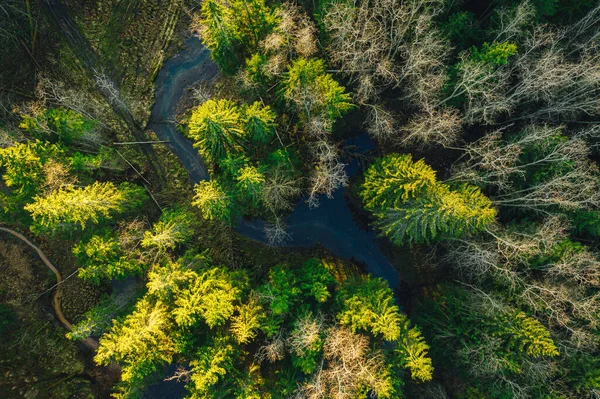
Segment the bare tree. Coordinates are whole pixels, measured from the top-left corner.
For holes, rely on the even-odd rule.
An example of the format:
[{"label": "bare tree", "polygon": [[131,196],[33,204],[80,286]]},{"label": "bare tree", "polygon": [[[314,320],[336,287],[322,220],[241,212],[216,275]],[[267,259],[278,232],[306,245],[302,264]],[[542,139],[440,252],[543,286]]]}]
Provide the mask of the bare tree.
[{"label": "bare tree", "polygon": [[376,0],[353,3],[335,2],[326,8],[322,21],[328,32],[330,40],[328,49],[333,62],[339,66],[342,72],[349,74],[354,81],[358,83],[357,100],[364,103],[374,99],[381,90],[390,86],[398,87],[406,80],[411,88],[406,95],[420,99],[430,96],[431,90],[437,90],[440,86],[432,83],[443,77],[443,58],[448,52],[448,47],[432,24],[432,17],[441,11],[443,2],[431,1]]},{"label": "bare tree", "polygon": [[318,196],[324,193],[328,198],[332,198],[334,191],[342,187],[347,185],[348,177],[345,170],[345,165],[339,161],[338,150],[336,146],[330,143],[325,139],[321,139],[310,145],[313,152],[316,163],[315,169],[311,177],[311,185],[308,202],[310,206],[315,207],[319,205]]},{"label": "bare tree", "polygon": [[401,135],[398,139],[401,144],[416,146],[422,148],[436,144],[447,147],[455,143],[459,140],[462,129],[462,122],[457,109],[449,107],[438,109],[431,107],[425,107],[422,111],[411,118],[408,123],[400,128]]},{"label": "bare tree", "polygon": [[392,390],[389,372],[386,367],[383,353],[379,350],[370,350],[368,338],[362,335],[353,333],[344,327],[335,326],[327,330],[327,337],[324,344],[324,359],[311,379],[300,386],[297,397],[311,399],[327,398],[338,399],[355,398],[359,392],[366,387],[379,396],[388,395]]}]

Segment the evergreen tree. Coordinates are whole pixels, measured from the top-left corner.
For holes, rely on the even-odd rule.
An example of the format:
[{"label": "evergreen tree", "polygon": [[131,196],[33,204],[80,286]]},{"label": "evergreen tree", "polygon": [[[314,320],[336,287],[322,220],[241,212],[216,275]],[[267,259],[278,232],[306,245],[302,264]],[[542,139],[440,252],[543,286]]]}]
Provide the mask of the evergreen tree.
[{"label": "evergreen tree", "polygon": [[144,236],[141,242],[142,247],[155,249],[159,255],[166,253],[169,250],[174,250],[177,246],[189,240],[194,235],[193,222],[193,215],[185,210],[181,209],[175,209],[171,210],[164,210],[158,222],[153,225],[152,231],[148,231],[144,232]]},{"label": "evergreen tree", "polygon": [[269,106],[263,107],[260,102],[255,102],[251,105],[246,105],[242,108],[242,112],[244,124],[244,129],[254,142],[263,144],[269,141],[273,136],[275,132],[275,121],[276,115]]},{"label": "evergreen tree", "polygon": [[239,108],[234,102],[227,100],[209,100],[193,111],[189,124],[189,134],[195,141],[195,146],[198,147],[202,155],[214,161],[219,161],[228,153],[233,155],[238,154],[242,151],[245,141],[245,137],[246,133],[243,129],[243,123]]},{"label": "evergreen tree", "polygon": [[480,231],[495,220],[496,212],[488,198],[483,195],[477,187],[464,184],[453,190],[446,184],[437,181],[433,170],[421,160],[414,163],[410,154],[401,155],[393,154],[377,160],[367,171],[361,193],[365,208],[374,213],[378,220],[377,225],[396,244],[428,242],[436,238],[451,237],[459,237]]},{"label": "evergreen tree", "polygon": [[144,297],[136,305],[134,311],[123,320],[115,322],[109,332],[100,339],[100,344],[94,359],[97,364],[108,365],[112,360],[123,364],[121,378],[126,385],[127,390],[135,390],[140,387],[146,377],[172,361],[173,356],[177,351],[176,345],[170,333],[172,325],[167,307],[160,302],[153,302]]},{"label": "evergreen tree", "polygon": [[375,335],[381,334],[386,341],[395,341],[400,337],[401,331],[405,318],[394,303],[393,293],[384,280],[376,278],[367,277],[362,279],[355,280],[349,279],[344,282],[337,295],[336,300],[340,309],[337,313],[337,317],[341,324],[349,327],[355,332],[359,330],[367,331]]},{"label": "evergreen tree", "polygon": [[208,220],[220,220],[231,224],[235,218],[236,214],[231,196],[225,192],[217,181],[212,180],[210,181],[203,181],[197,184],[195,188],[196,195],[194,197],[192,204],[200,209],[204,218]]},{"label": "evergreen tree", "polygon": [[296,109],[308,120],[315,117],[320,116],[333,120],[340,117],[352,108],[351,95],[345,92],[345,88],[335,81],[325,70],[325,65],[322,59],[308,59],[300,58],[293,62],[289,68],[282,82],[282,93],[284,98],[289,102],[295,105]]},{"label": "evergreen tree", "polygon": [[237,314],[232,318],[231,329],[236,341],[240,344],[246,344],[253,340],[257,335],[263,321],[264,315],[262,306],[260,305],[256,296],[250,296],[248,301],[237,308]]},{"label": "evergreen tree", "polygon": [[265,180],[264,176],[255,166],[246,166],[239,170],[238,176],[236,178],[236,185],[238,192],[238,196],[241,198],[248,198],[253,207],[258,207],[263,197],[262,192]]},{"label": "evergreen tree", "polygon": [[145,192],[142,188],[131,185],[127,183],[123,183],[118,187],[109,182],[105,183],[96,182],[91,185],[81,188],[62,188],[44,197],[37,195],[32,203],[24,207],[30,212],[34,222],[31,229],[38,232],[51,232],[78,228],[85,229],[91,223],[95,224],[110,218],[115,215],[140,206],[146,198]]},{"label": "evergreen tree", "polygon": [[190,327],[196,324],[199,319],[203,319],[210,328],[223,324],[233,315],[235,307],[240,298],[240,290],[232,280],[232,275],[222,268],[213,268],[195,274],[186,287],[181,289],[176,295],[175,304],[176,307],[173,313],[176,323],[181,326]]},{"label": "evergreen tree", "polygon": [[76,257],[80,266],[78,276],[84,280],[88,280],[95,284],[99,284],[103,280],[110,280],[116,278],[122,279],[131,274],[140,274],[143,269],[143,265],[136,260],[130,259],[122,252],[116,239],[108,235],[104,236],[93,235],[87,242],[81,242],[75,245],[73,249],[73,253]]}]

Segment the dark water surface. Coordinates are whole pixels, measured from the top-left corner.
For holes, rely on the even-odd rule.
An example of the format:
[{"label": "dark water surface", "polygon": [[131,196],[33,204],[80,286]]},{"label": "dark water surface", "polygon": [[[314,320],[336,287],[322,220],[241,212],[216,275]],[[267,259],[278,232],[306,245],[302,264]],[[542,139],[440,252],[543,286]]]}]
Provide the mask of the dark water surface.
[{"label": "dark water surface", "polygon": [[[383,254],[374,231],[360,228],[354,219],[351,211],[343,197],[344,189],[338,189],[332,198],[321,197],[319,208],[310,208],[304,200],[300,201],[287,219],[289,237],[281,246],[304,247],[319,244],[340,258],[351,259],[363,263],[372,275],[385,279],[393,289],[400,283],[398,272]],[[185,49],[165,63],[155,81],[155,94],[156,98],[148,128],[154,131],[161,140],[168,140],[170,148],[179,159],[188,172],[193,184],[210,178],[203,161],[188,139],[182,136],[176,129],[175,116],[177,105],[188,87],[202,80],[212,80],[218,73],[218,67],[210,60],[208,51],[197,38],[193,37],[185,41]],[[150,399],[172,399],[183,398],[187,393],[182,384],[175,381],[169,381],[149,386],[144,397]],[[235,230],[253,240],[265,243],[264,223],[258,220],[242,221]],[[375,143],[364,134],[347,140],[347,145],[353,145],[363,152],[375,148]],[[348,164],[346,170],[350,176],[360,169],[357,161]]]}]

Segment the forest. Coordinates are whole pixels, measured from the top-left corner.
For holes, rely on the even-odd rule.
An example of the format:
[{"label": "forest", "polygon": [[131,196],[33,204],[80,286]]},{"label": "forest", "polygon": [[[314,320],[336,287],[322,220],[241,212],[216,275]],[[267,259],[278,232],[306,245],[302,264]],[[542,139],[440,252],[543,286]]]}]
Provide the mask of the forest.
[{"label": "forest", "polygon": [[0,9],[0,397],[35,399],[600,399],[600,2],[589,0],[1,0]]}]

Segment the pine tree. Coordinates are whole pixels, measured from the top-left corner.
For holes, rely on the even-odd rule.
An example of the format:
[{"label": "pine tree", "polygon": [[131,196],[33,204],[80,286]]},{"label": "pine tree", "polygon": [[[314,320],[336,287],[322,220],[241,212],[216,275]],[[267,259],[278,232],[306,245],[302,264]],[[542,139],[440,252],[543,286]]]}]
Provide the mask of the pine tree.
[{"label": "pine tree", "polygon": [[117,187],[111,182],[102,183],[96,182],[91,185],[81,188],[62,188],[44,197],[37,195],[32,203],[24,207],[30,212],[34,222],[32,230],[40,232],[49,232],[72,229],[79,227],[83,230],[91,224],[95,224],[110,218],[115,215],[140,206],[146,198],[143,188],[124,183]]},{"label": "pine tree", "polygon": [[171,210],[164,210],[158,222],[154,224],[152,231],[148,231],[144,232],[144,236],[141,242],[142,247],[155,249],[159,255],[166,253],[169,250],[174,250],[177,246],[189,240],[194,235],[193,222],[193,215],[185,210],[181,209],[175,209]]},{"label": "pine tree", "polygon": [[258,207],[263,197],[262,192],[265,181],[263,173],[253,166],[246,166],[239,170],[239,172],[236,178],[236,187],[238,191],[238,196],[241,198],[245,198],[249,199],[253,207]]},{"label": "pine tree", "polygon": [[224,380],[225,376],[229,373],[234,370],[234,359],[235,351],[233,345],[224,337],[216,337],[207,345],[201,348],[190,363],[191,369],[190,382],[187,387],[192,393],[191,398],[210,398],[215,397],[218,390],[216,386],[219,382]]},{"label": "pine tree", "polygon": [[127,258],[120,248],[118,242],[114,237],[93,235],[87,242],[81,242],[75,245],[72,252],[76,257],[80,266],[78,276],[84,280],[88,280],[95,284],[99,284],[102,280],[111,280],[115,278],[121,279],[133,274],[140,274],[144,268],[137,260]]},{"label": "pine tree", "polygon": [[224,192],[220,184],[214,180],[209,181],[202,181],[195,186],[195,190],[196,194],[193,199],[192,204],[200,209],[204,218],[208,220],[220,220],[231,224],[236,216],[231,196]]},{"label": "pine tree", "polygon": [[294,106],[307,120],[319,116],[333,120],[340,117],[352,108],[351,95],[345,92],[345,88],[335,81],[325,70],[325,65],[322,59],[308,59],[301,58],[292,62],[281,84],[283,97]]},{"label": "pine tree", "polygon": [[228,153],[233,155],[240,154],[244,146],[246,133],[243,129],[243,122],[239,108],[234,102],[222,99],[223,100],[209,100],[193,111],[189,123],[189,134],[195,141],[195,146],[198,147],[202,155],[214,161],[219,161]]},{"label": "pine tree", "polygon": [[246,344],[253,340],[257,335],[259,329],[264,318],[263,308],[262,307],[255,296],[250,296],[248,302],[237,307],[238,314],[232,317],[231,326],[231,331],[233,334],[236,341],[240,344]]},{"label": "pine tree", "polygon": [[254,142],[263,144],[269,141],[273,136],[275,132],[275,120],[276,116],[269,106],[264,106],[264,108],[260,102],[255,102],[251,105],[245,105],[242,109],[242,115],[244,123],[244,129]]},{"label": "pine tree", "polygon": [[219,66],[222,71],[226,73],[233,74],[239,65],[239,58],[237,52],[240,45],[240,38],[236,28],[232,21],[233,17],[231,8],[226,5],[222,0],[208,0],[203,2],[201,10],[204,18],[201,22],[205,29],[202,38],[204,45],[211,50],[210,56]]},{"label": "pine tree", "polygon": [[409,328],[407,320],[395,351],[399,356],[404,367],[410,370],[412,379],[419,381],[430,381],[433,377],[433,371],[432,360],[428,355],[429,346],[426,342],[420,331],[417,327]]},{"label": "pine tree", "polygon": [[196,324],[198,320],[203,319],[210,328],[223,324],[233,315],[236,304],[240,299],[240,292],[239,288],[235,286],[231,275],[225,269],[216,267],[195,274],[194,278],[190,280],[188,286],[182,289],[176,294],[175,307],[173,314],[178,325],[186,327],[190,327]]},{"label": "pine tree", "polygon": [[400,336],[402,327],[406,317],[400,313],[398,308],[394,303],[394,294],[383,279],[368,277],[360,279],[349,279],[345,281],[337,294],[336,301],[339,308],[337,315],[340,324],[350,327],[354,332],[361,330],[368,331],[375,335],[381,334],[386,341],[396,341]]},{"label": "pine tree", "polygon": [[365,181],[360,192],[366,209],[372,211],[378,219],[377,223],[383,234],[387,235],[396,244],[428,242],[437,238],[456,237],[472,234],[483,229],[495,220],[496,212],[488,198],[484,196],[477,187],[464,184],[453,190],[446,184],[437,181],[433,170],[421,160],[413,162],[410,154],[392,154],[378,160],[365,172]]},{"label": "pine tree", "polygon": [[97,364],[107,365],[113,360],[123,364],[121,377],[122,381],[135,387],[140,385],[146,377],[156,371],[162,366],[170,363],[174,355],[177,351],[176,346],[170,335],[171,324],[167,307],[160,302],[153,302],[144,297],[136,304],[134,312],[127,316],[124,320],[115,322],[109,332],[102,337],[99,342],[99,347],[94,359]]}]

